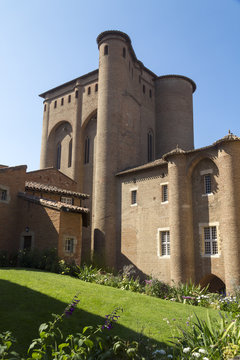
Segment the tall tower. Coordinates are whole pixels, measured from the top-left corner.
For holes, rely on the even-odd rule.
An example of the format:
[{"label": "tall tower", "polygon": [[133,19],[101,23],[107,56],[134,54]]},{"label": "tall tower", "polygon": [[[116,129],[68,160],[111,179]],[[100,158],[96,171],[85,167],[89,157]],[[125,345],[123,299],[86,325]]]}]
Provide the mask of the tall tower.
[{"label": "tall tower", "polygon": [[129,85],[129,66],[130,62],[126,61],[126,57],[131,58],[131,41],[127,34],[117,31],[105,31],[98,36],[97,41],[99,49],[99,86],[98,109],[97,132],[96,170],[95,179],[95,216],[93,220],[94,234],[94,253],[99,255],[104,262],[109,266],[116,266],[117,244],[117,211],[117,180],[115,176],[117,172],[127,166],[136,165],[136,150],[131,152],[130,144],[131,137],[136,136],[132,131],[126,133],[124,117],[130,110],[128,101],[124,95]]},{"label": "tall tower", "polygon": [[155,81],[156,97],[156,158],[160,158],[164,154],[176,148],[177,144],[182,150],[190,150],[194,148],[193,131],[193,114],[192,93],[195,91],[196,87],[195,83],[190,79],[184,76],[176,75],[159,76]]}]

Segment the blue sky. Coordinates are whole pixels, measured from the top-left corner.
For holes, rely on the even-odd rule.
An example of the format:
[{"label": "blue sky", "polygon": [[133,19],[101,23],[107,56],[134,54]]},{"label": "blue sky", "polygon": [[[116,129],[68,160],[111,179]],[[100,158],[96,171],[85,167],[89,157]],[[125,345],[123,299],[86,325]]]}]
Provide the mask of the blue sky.
[{"label": "blue sky", "polygon": [[136,55],[146,66],[158,75],[177,74],[188,76],[196,82],[198,88],[194,94],[194,135],[196,148],[208,145],[227,134],[228,130],[240,136],[240,22],[240,0],[234,0],[79,0],[0,0],[0,120],[1,124],[0,163],[11,166],[23,164],[27,164],[30,171],[39,168],[43,106],[38,94],[98,68],[98,53],[96,38],[100,32],[112,29],[124,31],[130,36]]}]

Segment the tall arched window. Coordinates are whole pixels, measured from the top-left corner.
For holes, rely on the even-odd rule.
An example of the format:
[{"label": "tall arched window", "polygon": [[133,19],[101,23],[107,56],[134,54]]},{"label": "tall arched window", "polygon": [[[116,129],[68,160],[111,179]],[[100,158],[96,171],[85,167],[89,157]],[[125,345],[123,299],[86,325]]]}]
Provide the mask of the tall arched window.
[{"label": "tall arched window", "polygon": [[84,156],[84,164],[90,163],[89,162],[89,157],[90,143],[90,139],[87,137],[85,140]]},{"label": "tall arched window", "polygon": [[108,45],[105,45],[104,48],[104,55],[108,55]]},{"label": "tall arched window", "polygon": [[68,160],[68,167],[71,167],[72,163],[72,139],[70,139],[69,144]]},{"label": "tall arched window", "polygon": [[60,169],[61,165],[61,143],[58,143],[57,148],[57,158],[56,165],[57,169]]},{"label": "tall arched window", "polygon": [[153,145],[153,134],[152,130],[150,130],[148,131],[147,140],[147,148],[148,162],[153,161],[154,156]]}]

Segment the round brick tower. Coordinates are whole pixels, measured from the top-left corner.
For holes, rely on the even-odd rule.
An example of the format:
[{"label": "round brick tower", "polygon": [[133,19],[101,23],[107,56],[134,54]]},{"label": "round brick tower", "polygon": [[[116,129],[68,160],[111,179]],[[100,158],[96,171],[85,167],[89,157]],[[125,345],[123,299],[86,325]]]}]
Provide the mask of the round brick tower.
[{"label": "round brick tower", "polygon": [[[124,114],[127,110],[123,105],[123,93],[126,89],[128,82],[129,75],[128,64],[125,57],[129,55],[129,48],[131,48],[131,43],[130,38],[126,34],[119,31],[106,31],[97,36],[97,41],[99,49],[99,90],[97,130],[96,172],[95,177],[95,216],[93,220],[94,238],[93,250],[96,257],[109,266],[116,266],[117,240],[117,217],[117,206],[118,198],[115,174],[123,167],[122,152],[123,146],[122,135],[123,120]],[[129,155],[131,158],[131,152],[129,148]]]},{"label": "round brick tower", "polygon": [[156,158],[160,158],[164,154],[174,149],[177,145],[184,150],[190,150],[194,148],[193,131],[193,114],[192,93],[195,91],[196,87],[195,83],[190,79],[186,77],[177,75],[168,75],[159,77],[155,80],[156,98]]}]

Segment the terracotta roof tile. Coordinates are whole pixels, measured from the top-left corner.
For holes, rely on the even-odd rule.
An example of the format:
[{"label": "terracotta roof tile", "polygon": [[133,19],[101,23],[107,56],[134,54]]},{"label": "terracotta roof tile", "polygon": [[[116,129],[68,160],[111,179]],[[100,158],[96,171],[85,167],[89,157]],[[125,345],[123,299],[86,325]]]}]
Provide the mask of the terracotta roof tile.
[{"label": "terracotta roof tile", "polygon": [[89,195],[80,193],[78,192],[68,190],[59,188],[55,186],[42,184],[41,183],[26,181],[25,184],[25,190],[41,191],[42,192],[51,193],[56,194],[67,195],[82,199],[88,199],[89,197]]},{"label": "terracotta roof tile", "polygon": [[137,167],[122,171],[116,174],[116,176],[119,176],[131,173],[137,172],[143,170],[148,169],[159,166],[163,165],[167,165],[167,162],[162,159],[157,159],[157,160],[147,163],[143,165],[141,165]]},{"label": "terracotta roof tile", "polygon": [[59,211],[61,210],[66,211],[78,213],[82,213],[87,214],[90,212],[88,208],[85,208],[68,204],[51,200],[44,199],[39,197],[20,192],[19,191],[18,196],[30,202],[34,203],[51,208],[55,209]]}]

